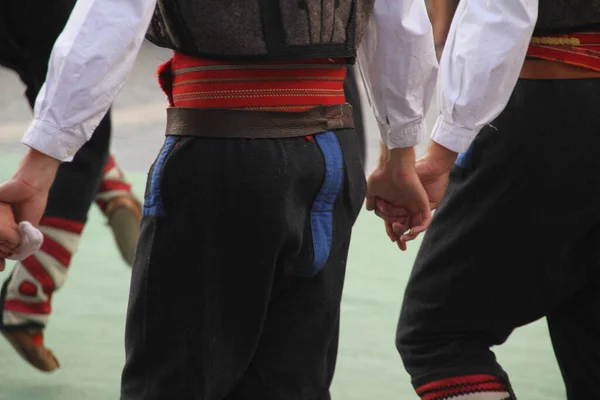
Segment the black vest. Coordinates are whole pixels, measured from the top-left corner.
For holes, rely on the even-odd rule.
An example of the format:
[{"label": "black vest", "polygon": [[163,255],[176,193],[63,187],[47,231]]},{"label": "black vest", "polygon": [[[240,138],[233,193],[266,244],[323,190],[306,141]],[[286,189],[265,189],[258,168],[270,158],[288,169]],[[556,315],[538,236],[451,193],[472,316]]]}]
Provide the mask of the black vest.
[{"label": "black vest", "polygon": [[370,17],[375,0],[159,0],[146,38],[157,46],[169,48],[191,56],[210,59],[238,61],[267,61],[343,57],[353,61],[365,27]]},{"label": "black vest", "polygon": [[537,24],[536,25],[534,35],[555,34],[564,34],[576,32],[588,31],[600,28],[600,0],[539,0],[539,8]]}]

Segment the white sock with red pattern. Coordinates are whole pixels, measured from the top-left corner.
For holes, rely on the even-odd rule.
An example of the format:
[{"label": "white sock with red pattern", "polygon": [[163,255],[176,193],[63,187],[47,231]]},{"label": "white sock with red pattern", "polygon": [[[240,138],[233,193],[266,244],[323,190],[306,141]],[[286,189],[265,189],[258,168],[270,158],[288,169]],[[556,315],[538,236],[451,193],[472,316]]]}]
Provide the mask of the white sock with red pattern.
[{"label": "white sock with red pattern", "polygon": [[2,321],[4,326],[18,326],[32,323],[45,326],[51,311],[51,300],[53,293],[64,284],[72,256],[77,249],[84,224],[56,217],[44,217],[40,222],[40,230],[45,236],[40,250],[24,260],[16,264],[7,287],[2,312]]},{"label": "white sock with red pattern", "polygon": [[131,193],[131,184],[126,181],[123,171],[118,166],[113,156],[111,154],[103,170],[103,177],[95,199],[96,203],[101,210],[105,211],[107,204],[114,198],[129,194]]}]

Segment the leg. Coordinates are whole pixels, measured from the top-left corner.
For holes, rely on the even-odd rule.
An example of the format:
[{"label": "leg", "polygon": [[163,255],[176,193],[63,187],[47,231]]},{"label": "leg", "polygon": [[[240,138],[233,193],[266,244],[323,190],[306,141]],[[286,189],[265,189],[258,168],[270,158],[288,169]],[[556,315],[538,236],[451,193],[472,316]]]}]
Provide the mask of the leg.
[{"label": "leg", "polygon": [[[597,250],[599,213],[596,205],[600,198],[600,164],[594,150],[600,141],[596,133],[600,128],[600,120],[593,111],[594,101],[572,104],[583,92],[600,101],[600,95],[594,94],[600,83],[585,81],[520,81],[506,109],[492,125],[480,133],[467,157],[462,157],[453,171],[448,191],[424,239],[407,287],[398,328],[397,346],[418,394],[424,399],[494,399],[508,398],[511,390],[507,376],[497,363],[490,347],[504,342],[515,328],[556,312],[581,291],[600,260]],[[565,144],[565,131],[573,134]],[[586,365],[592,370],[599,365]]]},{"label": "leg", "polygon": [[123,172],[116,163],[114,156],[110,155],[103,169],[101,183],[95,198],[96,204],[102,211],[112,229],[116,243],[124,260],[131,266],[132,265],[137,241],[139,234],[142,206],[132,193],[131,184],[126,180]]},{"label": "leg", "polygon": [[[55,39],[60,34],[76,1],[72,0],[61,1],[59,5],[52,2],[40,4],[31,0],[25,0],[7,5],[6,15],[10,17],[0,27],[4,26],[7,30],[7,36],[19,51],[5,52],[1,50],[11,44],[0,40],[0,61],[17,72],[27,87],[25,94],[32,108],[46,77],[48,61]],[[131,191],[131,185],[125,181],[123,174],[114,161],[112,156],[100,169],[104,168],[102,182],[96,197],[96,202],[106,217],[115,237],[119,249],[125,261],[131,266],[136,241],[139,234],[139,225],[141,217],[141,205]],[[106,157],[106,146],[85,145],[81,150],[84,154],[80,156],[77,168],[81,170],[80,174],[76,172],[68,174],[76,179],[84,178],[96,183],[99,170],[90,168],[96,168],[95,161],[100,157]],[[79,198],[75,199],[75,213],[88,215],[90,197],[84,192]],[[110,110],[98,129],[109,141],[111,128]],[[65,193],[70,195],[70,187]],[[26,20],[27,24],[19,23]]]},{"label": "leg", "polygon": [[569,400],[590,399],[600,393],[600,311],[600,273],[591,277],[589,281],[579,293],[561,307],[548,315],[547,319],[553,345],[566,386],[567,396]]},{"label": "leg", "polygon": [[[297,399],[330,400],[329,390],[336,364],[338,344],[340,305],[351,227],[364,201],[364,172],[358,162],[359,156],[354,137],[343,133],[337,136],[344,155],[347,180],[338,197],[332,214],[333,230],[331,251],[323,268],[315,276],[308,276],[301,270],[306,264],[305,260],[291,259],[286,262],[290,270],[301,268],[296,274],[283,279],[272,298],[259,342],[250,365],[239,385],[225,400],[266,399]],[[316,221],[307,218],[304,230],[306,250],[300,252],[309,260],[314,258],[311,249],[323,248],[317,243],[323,240],[322,235],[312,234]],[[336,149],[321,143],[322,150],[331,165],[331,159],[327,155],[333,155]],[[313,206],[313,219],[316,213]]]},{"label": "leg", "polygon": [[[48,203],[40,227],[45,236],[44,242],[40,251],[23,261],[16,264],[10,277],[4,284],[2,292],[2,320],[0,325],[4,334],[19,353],[35,367],[44,371],[50,371],[58,367],[58,363],[50,351],[44,348],[42,330],[47,324],[51,308],[52,294],[64,284],[72,256],[76,252],[81,234],[87,218],[87,214],[100,180],[100,174],[107,157],[110,138],[110,121],[108,115],[98,127],[91,140],[84,145],[72,162],[62,164],[49,194]],[[72,194],[76,188],[76,195]]]},{"label": "leg", "polygon": [[[2,292],[2,316],[0,323],[3,333],[19,353],[34,366],[47,372],[58,367],[58,363],[50,351],[44,348],[42,330],[46,326],[51,307],[52,294],[64,284],[71,258],[77,248],[81,232],[86,221],[89,208],[98,188],[103,167],[106,163],[111,131],[109,112],[99,125],[91,140],[83,146],[71,163],[64,163],[60,168],[50,193],[46,211],[40,227],[46,237],[41,250],[33,256],[16,265],[9,280],[5,282]],[[45,79],[48,59],[54,40],[60,32],[70,13],[70,6],[66,3],[57,8],[55,4],[33,5],[26,1],[14,3],[5,11],[8,17],[3,25],[13,45],[19,52],[13,52],[14,58],[3,62],[17,72],[27,87],[26,94],[29,104],[33,107],[37,95]],[[20,23],[27,18],[28,24]],[[37,10],[32,15],[31,10]]]},{"label": "leg", "polygon": [[[354,156],[353,173],[347,172],[343,188],[337,204],[341,214],[335,216],[339,236],[327,246],[313,250],[313,242],[306,228],[325,177],[325,161],[317,141],[303,138],[280,140],[168,139],[151,172],[144,208],[145,212],[133,273],[126,333],[127,358],[122,381],[122,400],[186,399],[221,400],[252,392],[252,399],[327,399],[337,338],[338,311],[349,231],[364,196],[364,174],[358,162],[353,132],[344,132],[351,141]],[[262,335],[274,336],[277,329],[284,324],[284,318],[302,328],[288,342],[261,346]],[[310,292],[319,297],[306,304],[310,309],[323,304],[323,309],[310,320],[308,310],[299,313],[301,299],[293,300],[293,294],[301,292],[307,299]],[[313,372],[300,377],[292,372],[300,360],[309,362],[306,369]],[[273,363],[281,354],[289,354],[287,364],[274,371]],[[311,344],[317,349],[313,360],[305,350]],[[336,180],[343,179],[339,168],[332,167]],[[318,222],[329,215],[328,208],[319,213]],[[348,182],[356,188],[352,197],[346,186]],[[322,342],[315,342],[313,335],[322,334]],[[312,397],[301,397],[300,389]],[[324,327],[314,323],[318,321],[326,322]]]}]

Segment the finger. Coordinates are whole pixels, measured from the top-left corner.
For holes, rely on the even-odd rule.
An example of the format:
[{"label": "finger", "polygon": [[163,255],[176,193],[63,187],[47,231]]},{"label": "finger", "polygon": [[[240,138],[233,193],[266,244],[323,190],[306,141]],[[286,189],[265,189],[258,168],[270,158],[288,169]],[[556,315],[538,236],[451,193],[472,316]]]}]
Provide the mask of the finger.
[{"label": "finger", "polygon": [[15,216],[18,222],[26,221],[31,223],[34,227],[38,227],[46,206],[46,198],[42,199],[34,199],[30,201],[19,204],[15,207]]},{"label": "finger", "polygon": [[420,233],[424,232],[427,228],[429,224],[422,214],[417,214],[411,218],[411,224],[409,232],[402,235],[401,241],[405,242],[413,240],[417,238]]},{"label": "finger", "polygon": [[[8,224],[3,226],[0,225],[0,247],[3,247],[11,249],[17,248],[21,240],[20,234],[15,223],[11,212],[9,221],[6,221],[6,215],[0,216],[0,224]],[[12,226],[9,225],[14,225],[14,229]]]},{"label": "finger", "polygon": [[389,235],[387,236],[394,237],[394,241],[399,240],[400,236],[408,230],[408,223],[403,219],[390,218],[383,214],[382,214],[377,210],[375,210],[375,214],[386,222],[386,230],[389,228],[392,236]]},{"label": "finger", "polygon": [[401,236],[401,241],[406,242],[416,239],[419,233],[424,230],[422,223],[422,216],[419,214],[415,214],[411,219],[409,230]]},{"label": "finger", "polygon": [[410,219],[403,219],[405,220],[398,221],[394,220],[392,224],[392,227],[395,234],[399,237],[403,235],[409,228]]},{"label": "finger", "polygon": [[386,229],[386,233],[392,242],[397,242],[399,238],[394,232],[392,229],[391,224],[389,221],[384,221],[385,229]]},{"label": "finger", "polygon": [[394,206],[386,201],[382,199],[378,198],[376,202],[377,204],[377,208],[383,213],[391,217],[408,217],[410,214],[408,210],[403,207]]},{"label": "finger", "polygon": [[399,240],[396,242],[398,247],[401,251],[405,251],[407,250],[407,246],[406,242],[404,242],[400,240]]},{"label": "finger", "polygon": [[8,245],[4,243],[0,243],[0,257],[2,254],[6,254],[6,255],[10,254],[14,252],[14,248],[12,248]]},{"label": "finger", "polygon": [[388,220],[389,218],[388,216],[382,213],[376,208],[374,210],[375,215],[384,220]]},{"label": "finger", "polygon": [[394,232],[394,234],[400,238],[411,228],[408,225],[408,223],[404,224],[396,222],[392,222],[392,229]]},{"label": "finger", "polygon": [[0,184],[0,202],[11,203],[22,201],[26,196],[22,188],[15,184],[15,182],[11,180]]},{"label": "finger", "polygon": [[9,252],[0,251],[0,257],[2,269],[0,269],[0,271],[2,271],[4,267],[5,263],[5,259],[11,256],[12,254],[13,253],[9,251]]},{"label": "finger", "polygon": [[424,230],[426,230],[428,228],[432,221],[432,210],[430,207],[426,207],[422,214],[423,216],[423,220]]},{"label": "finger", "polygon": [[371,211],[375,210],[376,204],[376,197],[374,196],[367,196],[365,205],[367,210],[370,211]]},{"label": "finger", "polygon": [[382,217],[383,218],[388,220],[394,224],[402,225],[407,227],[409,222],[409,221],[408,217],[391,217],[386,214],[379,212],[379,213]]}]

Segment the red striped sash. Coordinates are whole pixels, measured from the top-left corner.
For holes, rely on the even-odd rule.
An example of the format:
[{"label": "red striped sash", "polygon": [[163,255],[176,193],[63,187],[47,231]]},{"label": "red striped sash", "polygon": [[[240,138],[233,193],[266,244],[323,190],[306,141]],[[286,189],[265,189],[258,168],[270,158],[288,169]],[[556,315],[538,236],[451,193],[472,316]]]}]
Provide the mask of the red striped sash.
[{"label": "red striped sash", "polygon": [[175,53],[172,59],[159,69],[159,79],[173,106],[180,107],[209,108],[221,108],[270,111],[303,111],[317,106],[345,104],[343,85],[346,73],[346,65],[344,59],[319,59],[261,63],[241,63],[206,60]]},{"label": "red striped sash", "polygon": [[534,36],[531,41],[528,49],[527,56],[535,58],[561,62],[567,64],[595,71],[600,72],[600,33],[592,32],[586,33],[577,33],[560,35],[544,36]]}]

